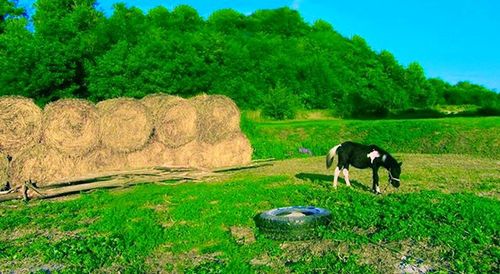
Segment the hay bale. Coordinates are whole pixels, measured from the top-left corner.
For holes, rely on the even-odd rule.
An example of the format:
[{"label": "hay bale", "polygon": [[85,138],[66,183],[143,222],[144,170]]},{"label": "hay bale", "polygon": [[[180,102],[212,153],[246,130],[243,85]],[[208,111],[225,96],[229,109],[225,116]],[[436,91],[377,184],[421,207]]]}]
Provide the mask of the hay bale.
[{"label": "hay bale", "polygon": [[240,131],[240,111],[234,102],[228,97],[220,95],[200,95],[191,99],[192,103],[196,108],[198,113],[198,121],[197,125],[199,141],[206,143],[212,144],[229,139]]},{"label": "hay bale", "polygon": [[179,166],[183,166],[199,168],[202,167],[202,163],[204,162],[202,151],[202,147],[201,143],[195,140],[185,145],[178,148],[174,149],[174,165]]},{"label": "hay bale", "polygon": [[97,173],[98,172],[117,171],[126,169],[128,166],[127,157],[126,153],[116,152],[109,148],[99,146],[88,154],[82,157],[76,161],[75,166],[75,176],[79,176]]},{"label": "hay bale", "polygon": [[188,166],[198,168],[216,168],[240,165],[244,165],[250,163],[253,150],[248,140],[245,135],[241,133],[237,133],[233,138],[229,140],[227,139],[215,144],[203,143],[195,141],[188,144],[175,150],[175,164],[177,165]]},{"label": "hay bale", "polygon": [[53,181],[62,179],[74,176],[74,162],[70,157],[60,153],[56,150],[47,146],[40,144],[25,150],[21,153],[11,162],[10,175],[12,187],[21,186],[26,181],[30,180],[35,183],[40,187],[49,185]]},{"label": "hay bale", "polygon": [[174,165],[174,151],[163,144],[157,141],[149,143],[146,147],[145,146],[142,150],[130,153],[127,154],[127,159],[128,167],[135,169],[146,167],[163,166],[170,166]]},{"label": "hay bale", "polygon": [[170,101],[178,99],[179,97],[162,93],[156,93],[154,94],[150,94],[146,96],[140,100],[143,105],[145,105],[153,116],[153,117],[157,116],[158,109],[159,110],[168,107],[168,105]]},{"label": "hay bale", "polygon": [[194,140],[197,135],[197,113],[196,108],[192,105],[190,101],[182,98],[163,94],[156,94],[152,95],[149,95],[142,99],[143,102],[148,108],[153,115],[155,131],[155,138],[170,148],[177,148]]},{"label": "hay bale", "polygon": [[63,99],[49,104],[44,108],[43,121],[43,139],[44,143],[51,147],[56,149],[62,153],[76,155],[83,155],[89,152],[97,146],[99,141],[99,123],[97,109],[93,104],[85,100],[75,99]]},{"label": "hay bale", "polygon": [[215,144],[202,144],[202,161],[200,165],[205,168],[216,168],[249,164],[251,161],[253,149],[252,148],[249,141],[244,134],[238,133],[229,140],[224,140]]},{"label": "hay bale", "polygon": [[150,139],[153,129],[153,125],[151,115],[145,106],[137,100],[129,98],[118,98],[104,101],[97,104],[97,108],[100,115],[100,133],[102,144],[106,147],[116,152],[129,152],[136,151],[144,147]]},{"label": "hay bale", "polygon": [[4,96],[0,98],[0,151],[2,151],[6,154],[14,157],[17,154],[24,149],[39,143],[41,136],[41,128],[42,112],[40,108],[34,104],[33,100],[24,97],[16,96]]},{"label": "hay bale", "polygon": [[7,156],[2,153],[0,153],[0,190],[6,189],[6,188],[8,184],[8,180],[9,162]]}]

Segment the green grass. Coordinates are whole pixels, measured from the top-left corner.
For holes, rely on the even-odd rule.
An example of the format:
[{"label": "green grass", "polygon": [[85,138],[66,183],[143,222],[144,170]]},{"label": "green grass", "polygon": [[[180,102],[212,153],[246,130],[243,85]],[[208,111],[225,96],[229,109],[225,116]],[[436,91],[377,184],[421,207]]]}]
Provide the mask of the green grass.
[{"label": "green grass", "polygon": [[[343,183],[335,192],[331,187],[331,176],[324,170],[322,157],[281,161],[272,166],[237,173],[219,181],[208,183],[190,183],[169,186],[145,185],[117,191],[98,191],[68,199],[24,203],[12,202],[0,204],[0,267],[1,271],[18,270],[25,272],[49,269],[65,273],[84,272],[123,272],[127,273],[169,271],[192,273],[242,273],[295,271],[301,273],[319,272],[328,273],[384,273],[396,271],[403,255],[408,264],[418,265],[419,260],[437,271],[498,273],[500,206],[498,195],[500,174],[491,161],[468,157],[464,164],[471,166],[472,174],[463,173],[463,160],[449,161],[453,156],[397,155],[405,159],[406,173],[401,191],[388,190],[384,195],[376,196],[369,192],[369,171],[352,171],[354,189],[348,189]],[[330,209],[333,214],[333,226],[321,230],[322,241],[284,242],[270,240],[259,234],[252,219],[255,214],[268,209],[289,205],[313,205]],[[233,226],[246,228],[256,236],[256,241],[249,244],[238,244],[229,232]],[[474,184],[463,184],[459,179],[448,183],[451,191],[442,191],[427,182],[459,174]],[[442,172],[435,172],[422,164],[430,159],[433,165],[441,164]]]},{"label": "green grass", "polygon": [[[0,203],[0,272],[16,272],[106,273],[171,272],[194,273],[280,273],[287,272],[310,273],[391,273],[400,271],[403,266],[427,267],[439,272],[498,273],[500,257],[499,239],[500,207],[499,131],[500,117],[412,120],[336,120],[271,122],[243,120],[242,126],[253,144],[255,158],[300,158],[275,162],[273,166],[239,172],[213,182],[191,183],[176,185],[144,185],[122,190],[100,191],[55,200]],[[351,170],[352,190],[342,183],[337,191],[331,188],[331,171],[325,170],[323,157],[310,157],[297,153],[300,147],[310,148],[315,155],[324,155],[331,146],[346,140],[378,144],[392,152],[397,159],[403,161],[402,186],[398,191],[387,187],[387,174],[380,170],[383,194],[377,197],[370,192],[371,174],[369,170]],[[331,209],[334,223],[320,231],[321,240],[296,242],[272,241],[259,234],[252,219],[258,212],[288,205],[312,205]],[[242,228],[257,239],[247,244],[238,243],[230,231],[235,227]]]},{"label": "green grass", "polygon": [[299,153],[298,149],[302,147],[310,149],[314,155],[325,155],[328,150],[335,145],[348,140],[379,145],[391,152],[443,154],[450,153],[474,155],[483,157],[496,158],[500,155],[500,117],[489,117],[487,118],[452,118],[430,119],[390,120],[338,120],[263,122],[258,122],[248,119],[243,119],[242,124],[243,129],[251,141],[254,148],[254,155],[255,159],[264,158],[271,158],[284,159],[304,156]]}]

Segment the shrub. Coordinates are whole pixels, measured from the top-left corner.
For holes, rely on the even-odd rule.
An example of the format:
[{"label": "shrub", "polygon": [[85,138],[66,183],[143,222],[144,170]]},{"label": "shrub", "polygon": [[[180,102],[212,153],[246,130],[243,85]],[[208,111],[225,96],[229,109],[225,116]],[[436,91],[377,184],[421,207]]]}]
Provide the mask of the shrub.
[{"label": "shrub", "polygon": [[291,119],[295,118],[295,116],[300,104],[299,98],[293,94],[284,87],[278,84],[275,88],[271,89],[269,93],[263,98],[262,115],[269,118],[280,120]]}]

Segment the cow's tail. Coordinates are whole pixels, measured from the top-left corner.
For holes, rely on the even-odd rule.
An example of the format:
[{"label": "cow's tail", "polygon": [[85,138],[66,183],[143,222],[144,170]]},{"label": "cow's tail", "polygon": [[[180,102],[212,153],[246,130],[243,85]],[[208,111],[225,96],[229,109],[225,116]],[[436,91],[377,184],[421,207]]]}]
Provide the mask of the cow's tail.
[{"label": "cow's tail", "polygon": [[331,148],[326,156],[326,167],[329,168],[330,168],[332,164],[338,148],[342,145],[340,144],[336,146],[332,148]]}]

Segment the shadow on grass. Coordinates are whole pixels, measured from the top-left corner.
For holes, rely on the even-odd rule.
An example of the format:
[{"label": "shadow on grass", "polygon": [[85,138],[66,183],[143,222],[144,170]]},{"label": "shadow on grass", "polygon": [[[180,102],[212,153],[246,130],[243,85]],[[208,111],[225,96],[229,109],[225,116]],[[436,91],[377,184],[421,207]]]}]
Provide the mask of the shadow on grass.
[{"label": "shadow on grass", "polygon": [[[331,186],[331,185],[333,181],[333,176],[321,174],[305,173],[299,173],[294,176],[298,179],[313,182],[318,182],[322,185],[327,186]],[[355,180],[350,180],[351,184],[354,188],[360,189],[364,191],[371,192],[371,188]],[[339,184],[344,184],[345,186],[345,181],[344,179],[339,177]]]}]

